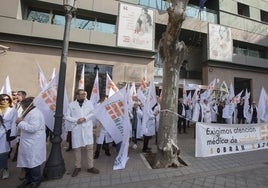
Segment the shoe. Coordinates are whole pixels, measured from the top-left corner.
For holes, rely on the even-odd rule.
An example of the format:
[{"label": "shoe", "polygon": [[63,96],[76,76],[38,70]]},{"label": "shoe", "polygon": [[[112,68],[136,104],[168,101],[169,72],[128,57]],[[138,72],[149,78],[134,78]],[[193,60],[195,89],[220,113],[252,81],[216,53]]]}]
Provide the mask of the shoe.
[{"label": "shoe", "polygon": [[87,171],[88,173],[99,174],[99,170],[94,167],[93,167],[89,169],[87,169]]},{"label": "shoe", "polygon": [[3,169],[3,172],[2,179],[8,179],[9,175],[9,173],[7,169]]},{"label": "shoe", "polygon": [[72,148],[68,148],[67,150],[66,148],[66,152],[68,152],[72,150]]},{"label": "shoe", "polygon": [[111,156],[110,151],[105,151],[105,153],[107,156]]},{"label": "shoe", "polygon": [[81,170],[81,168],[75,168],[72,174],[72,177],[76,177],[79,173]]},{"label": "shoe", "polygon": [[21,183],[21,184],[16,187],[17,188],[24,188],[29,187],[31,183],[25,180]]},{"label": "shoe", "polygon": [[134,149],[137,149],[137,144],[135,144],[131,147]]},{"label": "shoe", "polygon": [[40,186],[41,184],[41,182],[34,182],[36,183],[31,183],[29,186],[29,188],[36,188]]}]

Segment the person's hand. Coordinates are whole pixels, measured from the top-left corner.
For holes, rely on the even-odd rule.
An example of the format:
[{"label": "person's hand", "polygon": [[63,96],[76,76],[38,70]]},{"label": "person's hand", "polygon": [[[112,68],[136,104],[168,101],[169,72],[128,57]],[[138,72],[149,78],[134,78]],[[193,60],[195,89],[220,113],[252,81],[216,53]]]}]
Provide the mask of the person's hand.
[{"label": "person's hand", "polygon": [[16,122],[17,126],[22,120],[23,122],[23,117],[19,117],[20,118],[17,118]]},{"label": "person's hand", "polygon": [[77,124],[81,124],[87,120],[84,118],[80,118],[77,120]]}]

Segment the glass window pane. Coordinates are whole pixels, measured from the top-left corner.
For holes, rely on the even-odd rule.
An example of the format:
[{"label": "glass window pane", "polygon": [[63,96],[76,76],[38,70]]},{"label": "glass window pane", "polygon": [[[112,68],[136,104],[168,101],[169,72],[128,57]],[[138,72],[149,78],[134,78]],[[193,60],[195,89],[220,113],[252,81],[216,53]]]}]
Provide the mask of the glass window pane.
[{"label": "glass window pane", "polygon": [[49,13],[42,12],[31,10],[28,16],[27,20],[31,21],[35,21],[41,23],[48,23],[49,21]]},{"label": "glass window pane", "polygon": [[59,15],[55,15],[52,22],[54,23],[52,24],[59,25],[65,25],[65,16]]}]

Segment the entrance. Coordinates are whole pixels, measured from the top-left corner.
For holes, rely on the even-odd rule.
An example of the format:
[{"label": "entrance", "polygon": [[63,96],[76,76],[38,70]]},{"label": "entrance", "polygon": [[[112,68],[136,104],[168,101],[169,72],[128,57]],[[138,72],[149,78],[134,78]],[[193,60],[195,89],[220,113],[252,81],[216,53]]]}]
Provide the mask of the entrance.
[{"label": "entrance", "polygon": [[78,84],[81,77],[81,73],[82,71],[83,65],[85,65],[84,82],[85,90],[88,93],[87,98],[90,99],[90,97],[93,85],[94,85],[94,81],[96,76],[96,73],[98,70],[100,95],[105,94],[106,89],[106,73],[108,73],[112,80],[112,66],[108,65],[93,64],[77,63],[76,75],[75,84],[75,92],[78,88]]},{"label": "entrance", "polygon": [[241,96],[241,97],[245,96],[245,94],[246,88],[248,92],[251,92],[251,79],[245,78],[234,78],[234,89],[235,95],[236,95],[243,90],[244,90],[244,91]]}]

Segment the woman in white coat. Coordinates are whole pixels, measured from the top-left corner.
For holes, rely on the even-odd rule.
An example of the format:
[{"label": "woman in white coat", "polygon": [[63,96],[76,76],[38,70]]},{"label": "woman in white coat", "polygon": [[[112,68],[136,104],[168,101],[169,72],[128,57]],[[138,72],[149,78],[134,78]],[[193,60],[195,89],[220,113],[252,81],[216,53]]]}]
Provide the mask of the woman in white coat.
[{"label": "woman in white coat", "polygon": [[93,162],[93,122],[92,123],[93,115],[93,109],[94,109],[93,105],[91,101],[86,99],[86,94],[84,90],[79,88],[76,92],[76,100],[70,103],[67,109],[66,116],[65,114],[65,119],[71,124],[72,128],[72,148],[74,149],[75,161],[75,168],[72,174],[72,178],[78,175],[81,170],[81,149],[82,147],[86,147],[87,153],[86,160],[87,158],[87,168],[88,166],[87,172],[97,174],[99,173],[99,170],[94,167]]},{"label": "woman in white coat", "polygon": [[17,167],[24,168],[26,173],[24,182],[17,187],[25,187],[27,186],[32,187],[36,187],[40,186],[41,180],[41,167],[42,163],[46,160],[46,134],[45,119],[43,113],[33,105],[33,97],[29,97],[24,99],[21,103],[22,107],[24,111],[24,115],[18,118],[16,122],[18,128],[21,132],[18,153]]},{"label": "woman in white coat", "polygon": [[12,100],[10,96],[6,94],[1,94],[0,97],[0,114],[1,118],[0,125],[0,169],[2,172],[2,179],[6,179],[9,177],[8,166],[8,158],[10,150],[10,143],[6,141],[6,131],[11,129],[11,136],[14,136],[16,131],[16,124],[17,114],[16,110],[12,107]]}]

